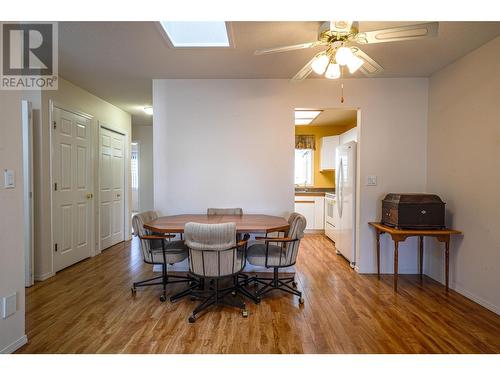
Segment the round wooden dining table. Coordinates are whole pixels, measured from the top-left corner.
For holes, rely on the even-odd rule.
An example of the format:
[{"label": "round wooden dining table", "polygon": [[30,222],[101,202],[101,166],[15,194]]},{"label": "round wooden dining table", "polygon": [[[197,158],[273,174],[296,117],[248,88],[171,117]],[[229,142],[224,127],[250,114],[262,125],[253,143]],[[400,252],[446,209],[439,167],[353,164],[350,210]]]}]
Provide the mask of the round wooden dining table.
[{"label": "round wooden dining table", "polygon": [[154,232],[161,233],[183,233],[185,224],[189,222],[217,224],[222,223],[234,222],[238,233],[268,233],[280,231],[286,231],[290,228],[287,220],[282,217],[256,214],[232,215],[217,215],[195,214],[185,214],[183,215],[163,216],[144,224],[144,228],[148,229]]}]

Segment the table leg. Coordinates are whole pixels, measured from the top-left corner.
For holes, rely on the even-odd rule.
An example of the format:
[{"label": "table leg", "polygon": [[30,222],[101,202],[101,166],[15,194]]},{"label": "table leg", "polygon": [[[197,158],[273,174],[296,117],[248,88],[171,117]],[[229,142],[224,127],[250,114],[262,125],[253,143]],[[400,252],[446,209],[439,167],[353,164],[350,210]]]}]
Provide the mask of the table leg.
[{"label": "table leg", "polygon": [[448,292],[449,288],[449,254],[450,240],[449,235],[445,242],[445,268],[446,288],[446,292]]},{"label": "table leg", "polygon": [[379,230],[377,230],[376,233],[376,242],[377,260],[377,273],[379,280],[380,278],[380,234],[381,234]]},{"label": "table leg", "polygon": [[398,248],[399,242],[400,241],[396,240],[394,242],[394,291],[397,292],[398,270]]},{"label": "table leg", "polygon": [[419,236],[419,258],[420,266],[419,270],[421,279],[423,276],[423,257],[424,251],[423,236]]}]

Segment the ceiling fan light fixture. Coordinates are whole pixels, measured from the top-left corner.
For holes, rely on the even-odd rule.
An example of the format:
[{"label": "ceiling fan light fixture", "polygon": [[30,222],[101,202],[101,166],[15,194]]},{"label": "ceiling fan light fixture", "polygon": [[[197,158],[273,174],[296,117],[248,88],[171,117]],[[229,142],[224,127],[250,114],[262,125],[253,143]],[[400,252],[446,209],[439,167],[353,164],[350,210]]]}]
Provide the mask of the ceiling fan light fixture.
[{"label": "ceiling fan light fixture", "polygon": [[322,75],[320,74],[324,74],[330,60],[330,58],[325,54],[320,54],[315,58],[311,65],[312,70],[317,74]]},{"label": "ceiling fan light fixture", "polygon": [[335,58],[337,63],[341,65],[347,65],[351,60],[353,56],[353,54],[350,48],[342,46],[336,51]]},{"label": "ceiling fan light fixture", "polygon": [[364,61],[358,57],[353,54],[351,59],[350,60],[347,64],[347,66],[349,70],[350,73],[353,74],[364,64]]},{"label": "ceiling fan light fixture", "polygon": [[340,78],[341,75],[340,66],[339,64],[330,63],[325,73],[325,77],[328,79],[336,79]]}]

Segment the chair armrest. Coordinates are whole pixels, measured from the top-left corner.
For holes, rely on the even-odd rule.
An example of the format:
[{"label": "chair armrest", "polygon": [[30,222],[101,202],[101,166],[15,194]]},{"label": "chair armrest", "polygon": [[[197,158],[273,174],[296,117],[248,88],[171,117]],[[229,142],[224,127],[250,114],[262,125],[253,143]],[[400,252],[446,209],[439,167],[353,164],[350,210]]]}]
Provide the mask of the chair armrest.
[{"label": "chair armrest", "polygon": [[248,239],[243,239],[245,240],[241,240],[237,243],[236,247],[237,245],[238,248],[246,245],[248,241]]},{"label": "chair armrest", "polygon": [[140,236],[138,237],[142,240],[161,240],[170,238],[174,238],[176,236],[172,235],[167,235],[163,236],[159,235],[143,235],[145,236]]},{"label": "chair armrest", "polygon": [[290,242],[295,241],[295,240],[289,237],[258,237],[254,238],[257,240],[261,240],[267,242]]}]

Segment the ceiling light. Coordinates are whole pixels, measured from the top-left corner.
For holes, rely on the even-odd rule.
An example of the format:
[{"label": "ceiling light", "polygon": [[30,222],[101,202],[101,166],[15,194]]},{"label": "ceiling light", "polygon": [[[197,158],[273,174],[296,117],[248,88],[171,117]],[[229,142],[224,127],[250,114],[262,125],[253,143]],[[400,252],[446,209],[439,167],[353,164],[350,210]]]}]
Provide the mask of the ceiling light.
[{"label": "ceiling light", "polygon": [[329,79],[336,79],[340,77],[341,75],[341,73],[339,64],[336,64],[330,63],[325,73],[325,77]]},{"label": "ceiling light", "polygon": [[230,42],[226,25],[226,23],[222,21],[218,22],[173,22],[161,21],[160,23],[174,47],[230,47]]},{"label": "ceiling light", "polygon": [[353,54],[350,60],[347,64],[349,71],[352,74],[356,72],[364,63],[364,61],[358,57],[354,55]]},{"label": "ceiling light", "polygon": [[337,51],[335,57],[337,63],[341,65],[347,65],[352,58],[353,55],[351,49],[346,47],[340,47]]},{"label": "ceiling light", "polygon": [[145,113],[149,115],[153,115],[153,107],[151,106],[145,106],[143,109]]},{"label": "ceiling light", "polygon": [[313,119],[317,117],[322,111],[320,110],[295,110],[295,119]]},{"label": "ceiling light", "polygon": [[315,58],[311,65],[311,67],[315,73],[319,74],[323,74],[328,65],[330,58],[325,54],[320,54]]}]

